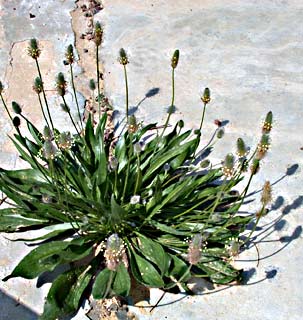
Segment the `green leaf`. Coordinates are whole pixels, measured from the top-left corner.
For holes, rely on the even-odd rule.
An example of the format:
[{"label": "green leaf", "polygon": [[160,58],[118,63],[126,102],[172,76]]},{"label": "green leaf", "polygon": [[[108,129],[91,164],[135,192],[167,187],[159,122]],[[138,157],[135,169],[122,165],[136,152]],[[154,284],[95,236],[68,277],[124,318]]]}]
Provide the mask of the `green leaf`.
[{"label": "green leaf", "polygon": [[182,260],[175,255],[171,254],[170,255],[171,259],[172,257],[172,261],[170,269],[167,273],[167,275],[174,278],[178,281],[185,282],[191,278],[190,267]]},{"label": "green leaf", "polygon": [[31,226],[35,226],[47,224],[47,220],[30,219],[22,217],[17,215],[9,214],[4,214],[0,212],[0,232],[16,232],[20,230],[20,228]]},{"label": "green leaf", "polygon": [[221,259],[212,260],[214,261],[204,263],[202,262],[196,265],[205,272],[206,272],[212,281],[212,282],[220,284],[225,284],[235,280],[239,279],[240,275],[240,271],[233,268],[229,263],[224,261]]},{"label": "green leaf", "polygon": [[110,218],[111,222],[113,225],[118,224],[121,222],[126,215],[126,211],[117,203],[113,194],[112,193],[111,200],[111,213]]},{"label": "green leaf", "polygon": [[77,310],[73,305],[67,304],[65,300],[68,295],[71,291],[74,285],[77,280],[77,276],[75,270],[70,270],[58,276],[54,281],[48,293],[44,307],[43,314],[38,318],[41,320],[56,320],[60,317],[65,316],[72,313]]},{"label": "green leaf", "polygon": [[97,179],[97,184],[99,185],[103,183],[106,180],[107,176],[107,167],[108,169],[107,159],[104,147],[104,135],[103,133],[105,129],[106,119],[107,119],[107,115],[105,112],[99,122],[98,126],[96,130],[95,142],[94,147],[93,147],[96,159],[96,166],[97,166],[96,170],[95,175]]},{"label": "green leaf", "polygon": [[105,268],[98,274],[95,280],[92,290],[92,294],[95,300],[96,299],[101,299],[106,298],[110,290],[114,275],[114,271],[112,271],[107,268]]},{"label": "green leaf", "polygon": [[60,254],[69,244],[69,242],[58,241],[54,241],[50,243],[43,244],[33,250],[25,256],[13,271],[12,274],[3,279],[3,282],[11,278],[19,276],[28,279],[32,279],[36,277],[43,272],[48,271],[53,271],[56,266],[60,264]]},{"label": "green leaf", "polygon": [[140,251],[146,258],[152,262],[158,267],[161,272],[161,275],[165,274],[169,266],[170,261],[169,257],[164,250],[162,246],[158,243],[146,237],[141,234],[137,234],[137,239],[138,247]]},{"label": "green leaf", "polygon": [[11,278],[16,277],[22,277],[28,279],[32,279],[38,276],[43,272],[48,271],[53,271],[55,267],[63,263],[78,260],[86,256],[91,252],[91,248],[81,243],[77,245],[72,242],[62,241],[53,241],[51,242],[42,244],[33,250],[23,258],[13,271],[12,274],[3,279],[3,282]]},{"label": "green leaf", "polygon": [[189,234],[188,233],[187,231],[183,231],[177,230],[172,227],[158,222],[154,220],[151,220],[149,223],[158,229],[166,233],[177,235],[181,235],[185,236]]},{"label": "green leaf", "polygon": [[45,227],[39,230],[44,231],[48,231],[52,230],[53,231],[49,232],[42,236],[34,238],[26,239],[28,238],[20,238],[12,240],[10,241],[21,241],[30,242],[48,239],[53,238],[59,235],[67,233],[67,232],[73,230],[74,232],[73,226],[70,224],[72,223],[64,223],[60,224],[57,224],[50,226]]},{"label": "green leaf", "polygon": [[116,296],[117,295],[124,296],[128,296],[130,290],[131,284],[131,280],[128,272],[126,267],[125,267],[123,263],[122,263],[117,267],[116,274],[112,287],[112,288]]},{"label": "green leaf", "polygon": [[71,305],[72,309],[77,310],[79,306],[79,303],[83,294],[85,290],[89,284],[91,279],[92,279],[92,272],[89,266],[88,268],[78,275],[77,279],[74,283],[67,297],[66,298],[66,302],[70,307]]},{"label": "green leaf", "polygon": [[187,131],[181,134],[176,136],[172,139],[171,140],[168,144],[170,148],[175,147],[175,146],[179,147],[180,144],[190,135],[192,131],[190,130]]},{"label": "green leaf", "polygon": [[42,138],[42,135],[36,127],[29,121],[27,121],[27,125],[28,129],[32,136],[35,140],[38,145],[40,145],[41,148],[43,144]]},{"label": "green leaf", "polygon": [[36,167],[36,165],[34,161],[31,157],[21,146],[17,141],[17,140],[10,137],[10,138],[14,144],[18,152],[19,152],[20,158],[24,160],[28,163],[34,168]]},{"label": "green leaf", "polygon": [[188,182],[189,179],[185,179],[178,185],[174,185],[174,187],[169,194],[168,193],[166,197],[163,197],[162,201],[152,209],[152,210],[147,218],[147,220],[151,219],[154,215],[158,213],[162,207],[163,207],[167,204],[173,201],[178,197],[180,193],[183,193],[187,186]]},{"label": "green leaf", "polygon": [[164,286],[164,282],[162,278],[153,265],[145,259],[139,255],[135,253],[134,249],[129,246],[132,255],[131,264],[132,271],[137,280],[147,286],[152,287],[162,287]]},{"label": "green leaf", "polygon": [[171,159],[172,159],[186,151],[191,147],[192,143],[192,141],[190,141],[180,146],[170,149],[163,154],[161,154],[158,156],[154,158],[146,172],[143,176],[143,181],[145,181],[151,177],[157,170],[161,168]]}]

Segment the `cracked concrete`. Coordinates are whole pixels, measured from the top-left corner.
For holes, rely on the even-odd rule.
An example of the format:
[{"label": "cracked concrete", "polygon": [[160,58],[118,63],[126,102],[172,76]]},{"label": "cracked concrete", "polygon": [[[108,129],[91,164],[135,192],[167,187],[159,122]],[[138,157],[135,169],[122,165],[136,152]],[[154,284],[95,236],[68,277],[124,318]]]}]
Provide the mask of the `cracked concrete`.
[{"label": "cracked concrete", "polygon": [[[224,141],[217,144],[210,158],[215,162],[220,161],[226,153],[234,149],[235,140],[241,135],[250,146],[258,142],[260,121],[268,110],[272,110],[275,118],[272,147],[251,190],[258,190],[267,178],[273,183],[275,201],[269,215],[264,218],[261,233],[272,220],[277,222],[264,233],[264,239],[258,245],[261,259],[257,267],[255,247],[236,259],[237,266],[244,267],[248,285],[221,290],[219,287],[216,293],[190,297],[180,295],[166,294],[158,307],[150,314],[134,309],[141,319],[177,319],[283,320],[287,318],[299,320],[303,312],[302,271],[302,206],[303,202],[302,173],[302,142],[299,137],[302,127],[303,82],[302,69],[303,62],[302,23],[303,3],[299,0],[232,1],[216,0],[177,0],[173,1],[155,0],[104,1],[104,10],[94,16],[95,20],[100,20],[104,28],[104,38],[101,54],[104,67],[105,91],[119,112],[124,113],[124,94],[123,71],[117,60],[119,48],[124,47],[129,55],[130,104],[134,107],[138,106],[136,115],[139,119],[162,122],[165,117],[165,108],[170,104],[170,59],[174,49],[181,49],[180,62],[176,71],[176,112],[172,120],[184,119],[188,127],[198,127],[201,110],[199,95],[205,86],[209,86],[212,93],[212,101],[208,108],[203,132],[206,142],[215,128],[214,119],[226,120]],[[40,39],[44,47],[41,63],[48,84],[52,84],[55,74],[61,70],[68,73],[62,63],[66,45],[76,42],[79,58],[77,76],[80,83],[79,91],[88,96],[87,80],[95,76],[93,43],[81,34],[91,27],[89,17],[84,17],[81,8],[85,1],[58,0],[44,1],[42,6],[40,1],[0,0],[0,79],[7,84],[6,97],[20,102],[27,113],[33,115],[38,126],[43,124],[31,88],[33,73],[33,65],[25,53],[26,41],[33,37]],[[34,281],[14,279],[0,285],[2,289],[38,313],[42,310],[46,287],[36,290]],[[5,276],[28,250],[24,245],[10,242],[1,236],[0,264],[0,277]],[[14,166],[17,158],[6,137],[12,130],[4,111],[0,108],[0,154],[1,166]],[[255,210],[258,206],[258,193],[251,195],[252,203],[247,206],[247,210]],[[156,303],[161,294],[160,290],[151,290],[151,304]],[[153,88],[159,88],[159,93],[146,99],[146,93]],[[54,108],[58,121],[66,122],[60,112]],[[53,105],[58,101],[50,90],[48,93]],[[24,313],[24,320],[36,318]],[[11,57],[12,66],[8,65]]]},{"label": "cracked concrete", "polygon": [[[44,2],[36,1],[24,1],[14,0],[10,1],[0,0],[0,79],[6,87],[4,93],[9,109],[11,101],[17,101],[21,106],[25,115],[29,117],[39,129],[43,128],[43,120],[36,94],[32,91],[32,83],[37,74],[34,61],[27,54],[28,39],[38,38],[42,51],[39,61],[44,82],[46,86],[47,94],[51,107],[51,112],[55,119],[58,127],[71,130],[67,116],[60,110],[57,96],[54,89],[56,73],[63,71],[69,81],[68,69],[63,64],[65,49],[68,45],[74,43],[74,33],[71,21],[71,12],[75,12],[75,1],[68,0],[62,1],[57,0]],[[37,314],[43,311],[44,299],[49,287],[48,283],[39,289],[35,288],[35,281],[20,279],[15,279],[6,283],[1,282],[0,306],[5,312],[0,315],[1,320],[13,319],[31,320],[37,318]],[[22,163],[17,157],[15,149],[8,136],[13,134],[13,129],[3,107],[0,107],[0,126],[1,130],[0,145],[0,153],[1,167],[7,168],[22,167]],[[0,241],[1,248],[0,253],[0,279],[10,273],[12,269],[30,249],[23,244],[10,241],[1,236]],[[75,108],[72,94],[70,89],[66,98],[72,110]],[[16,309],[12,308],[13,298],[21,305]],[[81,71],[81,67],[76,65],[75,72],[76,77]],[[84,105],[83,96],[79,95],[80,103]],[[12,235],[12,239],[19,237]],[[26,237],[31,236],[27,232]]]}]

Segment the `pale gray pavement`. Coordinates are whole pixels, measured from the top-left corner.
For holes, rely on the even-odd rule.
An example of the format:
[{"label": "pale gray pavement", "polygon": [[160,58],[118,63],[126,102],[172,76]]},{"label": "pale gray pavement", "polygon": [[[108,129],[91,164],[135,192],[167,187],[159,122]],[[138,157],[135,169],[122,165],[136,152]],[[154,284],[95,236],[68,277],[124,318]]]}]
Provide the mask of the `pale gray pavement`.
[{"label": "pale gray pavement", "polygon": [[[140,319],[259,320],[301,319],[303,311],[302,233],[303,189],[302,185],[303,145],[302,137],[303,83],[303,2],[294,0],[237,1],[233,0],[168,0],[117,0],[103,2],[105,8],[94,18],[104,25],[104,39],[101,55],[105,71],[105,90],[116,109],[124,113],[124,88],[122,67],[117,63],[118,51],[123,46],[129,54],[130,105],[135,107],[141,102],[135,114],[141,120],[164,122],[166,109],[170,102],[170,59],[174,49],[180,49],[180,62],[176,71],[176,112],[172,120],[184,119],[188,127],[198,127],[201,111],[199,96],[206,85],[211,89],[213,99],[207,110],[203,133],[206,142],[215,128],[213,119],[227,120],[225,139],[217,143],[215,150],[210,156],[214,163],[221,160],[227,152],[234,151],[235,139],[241,136],[251,146],[258,142],[261,121],[268,110],[272,110],[275,118],[272,136],[272,146],[250,191],[259,190],[266,179],[273,183],[275,203],[271,212],[262,222],[262,227],[280,217],[279,222],[265,233],[263,242],[258,244],[261,259],[258,267],[254,248],[239,258],[237,264],[245,269],[249,285],[235,287],[212,294],[189,297],[167,294],[151,315],[137,310]],[[13,43],[23,42],[34,36],[46,41],[50,54],[45,59],[45,70],[52,70],[55,74],[61,67],[61,62],[65,46],[74,40],[70,22],[74,1],[35,1],[10,1],[0,0],[0,19],[1,49],[0,77],[2,81],[10,79],[10,56],[19,52],[10,51]],[[3,290],[37,312],[42,310],[44,292],[35,289],[35,281],[26,281],[17,279],[0,285]],[[1,237],[0,259],[1,263],[0,276],[7,275],[28,249],[20,244],[12,243]],[[16,158],[5,137],[11,129],[1,108],[0,126],[1,130],[1,160],[6,166],[14,165]],[[255,200],[246,208],[252,211],[258,209],[259,193],[250,198]],[[142,101],[148,91],[153,88],[159,88],[159,93]],[[160,295],[159,290],[151,290],[151,303],[155,303]],[[29,12],[36,14],[37,18],[29,19]],[[16,99],[10,90],[9,99]],[[22,85],[19,80],[13,87]],[[272,279],[264,279],[267,274]]]}]

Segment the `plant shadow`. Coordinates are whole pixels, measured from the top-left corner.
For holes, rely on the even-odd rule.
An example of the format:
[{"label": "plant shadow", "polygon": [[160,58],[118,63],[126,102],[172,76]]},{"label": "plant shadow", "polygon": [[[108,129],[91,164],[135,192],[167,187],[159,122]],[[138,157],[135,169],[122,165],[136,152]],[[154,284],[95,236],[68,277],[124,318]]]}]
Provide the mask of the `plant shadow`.
[{"label": "plant shadow", "polygon": [[1,314],[0,318],[3,320],[19,319],[26,320],[38,320],[38,314],[31,309],[20,302],[13,297],[8,294],[1,289],[0,290],[0,304]]},{"label": "plant shadow", "polygon": [[134,115],[137,111],[143,102],[147,99],[152,97],[156,95],[160,92],[160,88],[156,87],[154,87],[147,91],[145,95],[135,106],[131,106],[129,110],[129,115]]}]

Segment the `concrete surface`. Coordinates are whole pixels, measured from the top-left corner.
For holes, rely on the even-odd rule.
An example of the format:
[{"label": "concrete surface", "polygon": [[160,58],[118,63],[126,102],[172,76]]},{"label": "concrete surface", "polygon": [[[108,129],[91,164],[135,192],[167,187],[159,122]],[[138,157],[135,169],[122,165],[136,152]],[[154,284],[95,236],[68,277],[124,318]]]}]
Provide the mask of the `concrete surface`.
[{"label": "concrete surface", "polygon": [[[104,9],[94,17],[104,25],[104,40],[101,52],[104,67],[105,91],[120,114],[124,113],[124,88],[122,67],[117,63],[118,51],[122,46],[128,51],[130,63],[128,67],[131,106],[137,107],[136,116],[141,120],[164,122],[166,109],[170,102],[170,60],[174,49],[180,49],[180,62],[176,70],[176,111],[172,120],[184,119],[188,127],[198,127],[202,108],[199,97],[206,85],[211,89],[212,101],[208,107],[203,131],[205,143],[215,128],[214,119],[226,120],[224,141],[218,142],[210,158],[215,163],[221,160],[227,152],[234,151],[236,139],[240,136],[252,147],[257,143],[260,135],[260,124],[267,111],[272,110],[275,118],[272,136],[272,146],[250,191],[258,191],[266,179],[272,181],[274,192],[274,201],[271,212],[262,221],[258,245],[261,260],[257,266],[256,248],[251,249],[235,259],[238,266],[244,268],[247,285],[237,286],[211,293],[204,290],[204,294],[191,297],[180,295],[166,294],[158,306],[150,313],[148,308],[134,309],[140,319],[187,319],[268,320],[301,319],[303,311],[302,268],[302,220],[303,190],[302,186],[303,142],[301,138],[303,94],[303,41],[303,1],[289,0],[242,1],[238,0],[176,0],[172,1],[156,0],[117,0],[113,1],[103,0]],[[72,11],[75,6],[74,1],[49,0],[39,4],[39,1],[10,1],[0,0],[0,33],[1,51],[0,80],[10,83],[6,92],[9,99],[18,99],[32,111],[22,90],[24,75],[14,82],[10,68],[17,68],[18,57],[22,54],[23,42],[34,36],[43,40],[47,48],[44,69],[46,73],[62,70],[61,62],[66,45],[79,37],[79,30],[73,32],[72,27],[77,25],[76,16]],[[23,281],[19,279],[0,284],[3,292],[8,293],[37,313],[41,312],[43,305],[43,292],[34,288],[36,281]],[[0,265],[1,278],[9,272],[25,253],[25,246],[7,241],[1,236]],[[14,166],[16,157],[5,137],[11,130],[2,107],[0,113],[1,141],[1,165]],[[245,209],[252,211],[257,210],[259,205],[259,192],[250,197],[255,200]],[[160,290],[152,290],[150,304],[156,303],[161,294]],[[144,99],[147,92],[153,88],[159,88],[159,93],[152,97]],[[37,16],[33,19],[29,19],[29,12]]]}]

